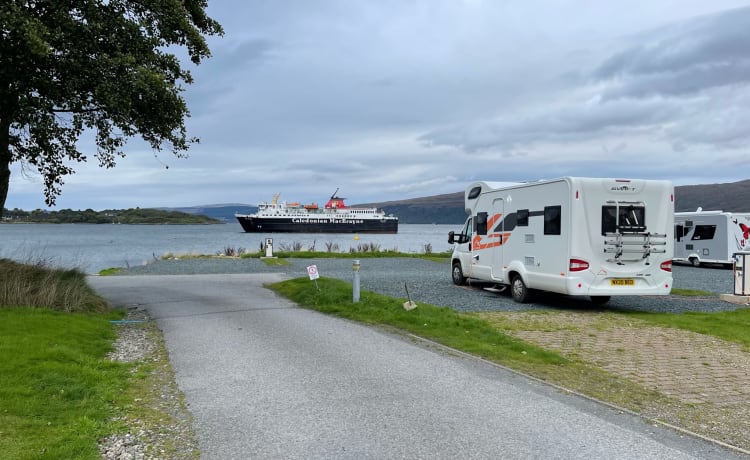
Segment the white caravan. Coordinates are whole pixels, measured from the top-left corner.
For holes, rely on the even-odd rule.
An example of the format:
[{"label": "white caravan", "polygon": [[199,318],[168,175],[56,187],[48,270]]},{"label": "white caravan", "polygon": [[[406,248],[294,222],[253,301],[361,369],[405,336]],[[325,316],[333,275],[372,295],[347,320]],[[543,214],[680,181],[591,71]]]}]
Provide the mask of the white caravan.
[{"label": "white caravan", "polygon": [[528,300],[530,288],[563,294],[590,296],[592,302],[603,305],[613,295],[668,295],[672,287],[674,189],[670,181],[567,177],[507,186],[481,181],[469,185],[465,192],[465,209],[469,216],[461,233],[450,232],[448,242],[454,244],[451,265],[453,283],[460,285],[469,280],[478,280],[510,287],[513,300],[523,303]]},{"label": "white caravan", "polygon": [[675,213],[674,244],[674,261],[689,262],[695,266],[699,266],[703,263],[722,264],[729,265],[733,263],[733,254],[737,252],[750,251],[750,213],[735,213],[719,211],[704,211],[699,208],[696,212],[681,212]]}]

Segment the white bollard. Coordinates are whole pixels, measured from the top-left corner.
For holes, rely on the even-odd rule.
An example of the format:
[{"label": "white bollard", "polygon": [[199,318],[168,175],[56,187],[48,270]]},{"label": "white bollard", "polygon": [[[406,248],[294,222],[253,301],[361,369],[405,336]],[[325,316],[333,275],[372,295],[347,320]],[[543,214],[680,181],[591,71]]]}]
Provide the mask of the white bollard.
[{"label": "white bollard", "polygon": [[359,274],[360,268],[360,261],[358,260],[354,260],[352,268],[354,273],[353,288],[353,302],[355,303],[359,302],[360,298],[360,278]]}]

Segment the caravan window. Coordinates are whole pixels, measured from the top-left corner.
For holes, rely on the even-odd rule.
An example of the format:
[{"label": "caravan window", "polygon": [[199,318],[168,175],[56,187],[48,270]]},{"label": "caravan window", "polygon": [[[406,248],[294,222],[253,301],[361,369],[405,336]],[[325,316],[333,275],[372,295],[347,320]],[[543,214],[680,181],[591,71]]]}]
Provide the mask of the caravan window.
[{"label": "caravan window", "polygon": [[561,206],[557,206],[549,206],[544,208],[544,235],[561,235]]},{"label": "caravan window", "polygon": [[619,216],[618,213],[618,207],[613,205],[602,206],[602,225],[601,234],[604,235],[608,233],[626,232],[642,232],[646,230],[645,217],[645,207],[641,206],[627,205],[623,205],[619,206]]},{"label": "caravan window", "polygon": [[715,233],[716,229],[716,225],[697,225],[691,239],[694,240],[710,240],[714,238]]},{"label": "caravan window", "polygon": [[684,236],[688,235],[690,232],[692,228],[692,224],[688,226],[685,226],[681,224],[676,224],[675,227],[675,232],[674,234],[676,241],[680,242]]}]

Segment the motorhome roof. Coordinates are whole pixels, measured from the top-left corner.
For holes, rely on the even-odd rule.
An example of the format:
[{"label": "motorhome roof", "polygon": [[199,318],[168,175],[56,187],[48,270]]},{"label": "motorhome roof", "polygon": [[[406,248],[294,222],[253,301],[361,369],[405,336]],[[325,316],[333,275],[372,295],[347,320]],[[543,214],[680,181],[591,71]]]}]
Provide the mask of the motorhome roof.
[{"label": "motorhome roof", "polygon": [[715,215],[726,214],[730,214],[732,213],[721,211],[723,210],[714,210],[708,211],[698,210],[696,211],[676,212],[675,215],[683,216],[698,215]]}]

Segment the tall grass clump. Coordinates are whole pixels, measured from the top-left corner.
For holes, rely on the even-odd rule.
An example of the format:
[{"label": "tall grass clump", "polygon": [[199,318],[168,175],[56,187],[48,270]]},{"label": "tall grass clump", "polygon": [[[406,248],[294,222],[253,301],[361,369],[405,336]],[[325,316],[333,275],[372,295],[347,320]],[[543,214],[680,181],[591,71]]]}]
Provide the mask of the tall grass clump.
[{"label": "tall grass clump", "polygon": [[326,252],[330,253],[333,252],[339,252],[340,250],[338,243],[331,241],[329,241],[325,243],[326,248]]},{"label": "tall grass clump", "polygon": [[44,262],[28,263],[24,264],[5,259],[0,259],[0,307],[25,307],[46,308],[66,312],[102,312],[108,309],[106,301],[95,293],[86,283],[85,274],[76,269],[63,269],[48,267]]},{"label": "tall grass clump", "polygon": [[381,252],[381,246],[376,243],[371,242],[369,243],[359,243],[356,248],[350,247],[350,253],[377,253]]},{"label": "tall grass clump", "polygon": [[225,246],[221,252],[219,253],[225,255],[223,256],[234,257],[238,257],[247,252],[244,248],[240,246],[241,247],[236,248],[233,246]]}]

